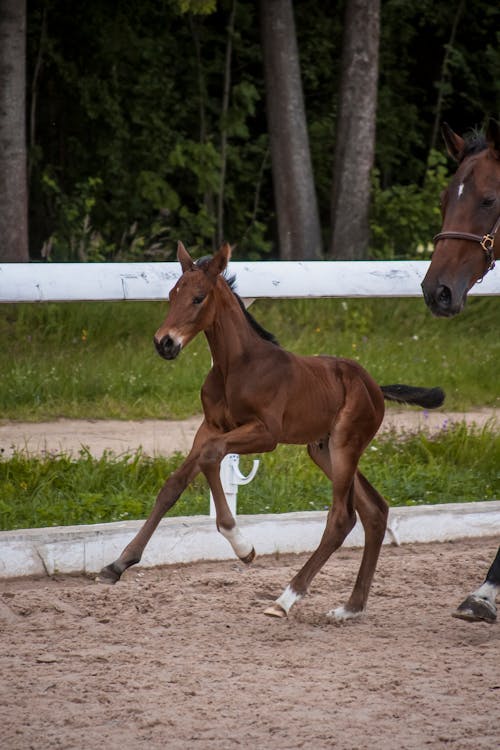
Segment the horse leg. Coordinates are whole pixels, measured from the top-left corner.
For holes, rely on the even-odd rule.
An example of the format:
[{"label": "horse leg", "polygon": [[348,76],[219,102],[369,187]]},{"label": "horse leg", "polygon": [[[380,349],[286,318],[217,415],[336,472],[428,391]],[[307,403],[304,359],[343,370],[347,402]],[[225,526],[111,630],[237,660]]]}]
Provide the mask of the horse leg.
[{"label": "horse leg", "polygon": [[166,512],[173,506],[189,483],[199,472],[197,457],[187,460],[168,478],[158,495],[150,515],[134,538],[124,549],[118,559],[103,568],[97,578],[98,582],[112,584],[116,583],[127,568],[140,562],[145,547]]},{"label": "horse leg", "polygon": [[150,515],[134,538],[124,549],[118,559],[103,568],[97,578],[98,582],[110,584],[116,583],[127,568],[139,562],[145,547],[164,515],[176,502],[184,490],[200,471],[199,461],[200,447],[205,441],[209,433],[206,423],[203,422],[196,435],[190,453],[181,465],[167,480],[158,495]]},{"label": "horse leg", "polygon": [[495,558],[488,572],[484,583],[464,600],[452,614],[451,616],[471,622],[484,621],[491,624],[495,622],[497,617],[496,598],[500,591],[500,546]]},{"label": "horse leg", "polygon": [[343,621],[361,616],[365,609],[373,577],[386,530],[388,513],[388,505],[383,498],[358,469],[354,481],[354,505],[364,526],[365,540],[362,560],[354,587],[350,597],[346,605],[332,610],[328,613],[328,617],[337,621]]},{"label": "horse leg", "polygon": [[211,462],[203,466],[203,472],[206,477],[213,497],[216,513],[216,523],[217,529],[229,542],[238,558],[243,562],[247,564],[251,563],[255,557],[255,550],[252,544],[243,536],[229,507],[222,485],[220,478],[220,462]]},{"label": "horse leg", "polygon": [[301,599],[305,594],[311,581],[336,549],[340,547],[344,540],[355,524],[353,481],[360,452],[348,443],[336,445],[335,437],[331,436],[327,447],[326,441],[314,446],[308,445],[308,452],[312,459],[322,468],[332,481],[333,491],[333,501],[328,515],[325,529],[318,547],[302,568],[291,581],[277,600],[264,611],[266,615],[277,617],[285,617],[294,603]]},{"label": "horse leg", "polygon": [[218,531],[229,541],[236,555],[245,563],[251,563],[255,557],[255,550],[252,544],[245,539],[238,527],[226,499],[220,478],[220,464],[223,457],[229,453],[252,453],[269,451],[274,449],[276,445],[276,439],[259,423],[250,423],[208,440],[200,454],[199,465],[207,480],[211,490],[216,511],[216,523]]}]

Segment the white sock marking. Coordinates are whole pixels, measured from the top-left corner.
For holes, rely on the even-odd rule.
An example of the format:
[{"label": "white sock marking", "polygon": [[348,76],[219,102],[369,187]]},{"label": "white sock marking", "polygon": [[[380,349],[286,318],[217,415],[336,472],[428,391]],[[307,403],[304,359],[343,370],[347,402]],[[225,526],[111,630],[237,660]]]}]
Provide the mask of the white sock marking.
[{"label": "white sock marking", "polygon": [[346,608],[342,606],[331,610],[326,615],[328,619],[334,620],[338,622],[344,622],[351,619],[356,619],[361,617],[364,611],[354,612],[344,609]]},{"label": "white sock marking", "polygon": [[300,594],[297,593],[288,585],[282,594],[275,602],[282,607],[286,613],[288,613],[293,604],[302,598]]},{"label": "white sock marking", "polygon": [[486,581],[471,595],[489,601],[493,605],[495,605],[496,597],[500,590],[500,586],[494,584]]},{"label": "white sock marking", "polygon": [[227,530],[221,527],[219,530],[222,535],[229,541],[236,555],[240,558],[245,558],[253,551],[253,545],[245,539],[237,526],[236,526],[231,529]]}]

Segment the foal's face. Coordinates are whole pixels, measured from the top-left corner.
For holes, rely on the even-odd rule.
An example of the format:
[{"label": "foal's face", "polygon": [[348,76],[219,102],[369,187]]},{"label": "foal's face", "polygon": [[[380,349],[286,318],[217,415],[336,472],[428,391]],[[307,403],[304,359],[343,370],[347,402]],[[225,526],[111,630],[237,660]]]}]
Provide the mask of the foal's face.
[{"label": "foal's face", "polygon": [[213,293],[215,281],[209,278],[205,272],[193,266],[183,274],[171,291],[169,297],[170,306],[166,319],[155,334],[154,341],[158,353],[165,359],[174,359],[185,346],[201,331],[209,327],[213,321],[214,312]]}]

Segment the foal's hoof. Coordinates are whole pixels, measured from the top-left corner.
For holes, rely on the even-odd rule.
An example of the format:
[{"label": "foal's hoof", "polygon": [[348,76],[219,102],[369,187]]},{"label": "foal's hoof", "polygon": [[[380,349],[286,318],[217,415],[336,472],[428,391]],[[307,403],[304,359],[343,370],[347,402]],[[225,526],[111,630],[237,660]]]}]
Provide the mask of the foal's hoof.
[{"label": "foal's hoof", "polygon": [[470,622],[484,621],[491,624],[495,622],[497,617],[496,609],[494,604],[487,600],[470,594],[459,606],[452,614],[453,617]]},{"label": "foal's hoof", "polygon": [[339,623],[345,622],[349,620],[357,619],[361,618],[363,614],[363,610],[354,611],[346,609],[344,606],[343,606],[330,610],[326,615],[327,619]]},{"label": "foal's hoof", "polygon": [[254,548],[252,546],[251,552],[247,555],[245,557],[241,557],[239,558],[243,563],[248,564],[252,563],[256,556],[256,553]]},{"label": "foal's hoof", "polygon": [[112,585],[116,583],[121,577],[121,573],[117,566],[113,563],[102,569],[96,578],[96,582],[106,584]]},{"label": "foal's hoof", "polygon": [[280,606],[276,601],[274,603],[264,610],[264,614],[271,617],[280,618],[284,618],[288,615],[284,608]]}]

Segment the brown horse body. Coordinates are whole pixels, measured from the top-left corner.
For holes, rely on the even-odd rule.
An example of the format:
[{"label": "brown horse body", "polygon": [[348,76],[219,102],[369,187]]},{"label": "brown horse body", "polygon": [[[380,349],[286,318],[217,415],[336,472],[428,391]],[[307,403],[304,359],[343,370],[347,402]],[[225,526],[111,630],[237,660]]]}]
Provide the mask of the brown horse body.
[{"label": "brown horse body", "polygon": [[[435,237],[436,247],[428,270],[422,285],[425,301],[434,315],[448,317],[458,314],[463,309],[468,292],[474,284],[482,279],[500,257],[500,126],[493,119],[488,126],[485,137],[479,135],[467,141],[453,132],[446,124],[443,128],[443,134],[449,155],[458,162],[458,168],[441,200],[443,224],[441,232]],[[452,615],[468,621],[484,621],[492,623],[496,620],[496,598],[500,591],[500,547],[482,585],[462,602]]]},{"label": "brown horse body", "polygon": [[267,614],[281,617],[286,615],[292,604],[305,594],[312,579],[330,556],[342,543],[355,524],[357,510],[365,530],[365,546],[359,573],[349,602],[333,614],[338,618],[356,617],[364,610],[386,527],[388,505],[357,468],[359,458],[379,428],[384,415],[384,398],[431,407],[441,405],[444,396],[439,389],[416,389],[406,386],[379,386],[356,361],[332,357],[301,357],[284,350],[249,315],[223,275],[230,256],[230,247],[226,243],[213,257],[194,262],[180,243],[177,255],[184,273],[170,293],[170,308],[166,319],[155,335],[155,346],[162,357],[172,359],[201,331],[205,332],[213,359],[213,366],[202,388],[201,396],[205,417],[195,437],[191,451],[179,469],[171,475],[160,492],[150,515],[140,531],[116,561],[101,571],[100,581],[114,583],[129,566],[139,561],[145,546],[165,512],[173,505],[190,481],[201,471],[206,477],[214,499],[217,529],[230,541],[237,556],[245,562],[251,562],[255,554],[252,544],[244,539],[228,506],[220,480],[220,463],[227,453],[245,454],[272,451],[279,443],[306,444],[311,458],[332,481],[333,499],[323,536],[317,549],[275,603],[266,610]]}]

